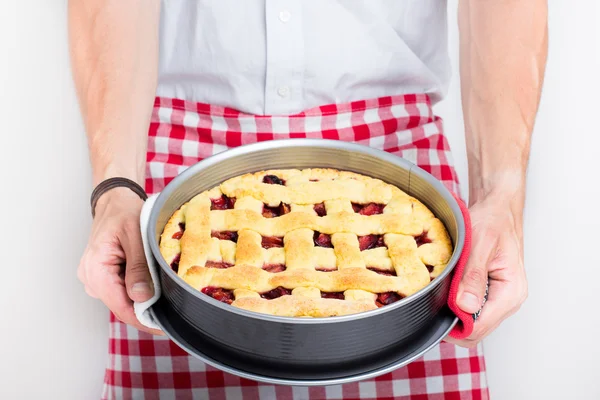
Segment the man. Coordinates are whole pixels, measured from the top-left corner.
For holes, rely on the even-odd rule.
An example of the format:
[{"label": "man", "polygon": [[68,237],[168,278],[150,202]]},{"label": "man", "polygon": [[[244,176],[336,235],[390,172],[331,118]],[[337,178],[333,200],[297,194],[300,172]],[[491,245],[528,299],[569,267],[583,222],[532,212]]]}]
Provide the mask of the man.
[{"label": "man", "polygon": [[[430,106],[443,98],[450,77],[446,45],[446,3],[440,0],[300,1],[165,1],[161,6],[158,0],[71,0],[69,21],[73,71],[89,142],[94,187],[111,177],[127,177],[155,193],[189,164],[232,145],[248,142],[247,128],[236,119],[251,115],[268,124],[251,128],[273,136],[280,135],[272,116],[289,116],[330,104],[334,116],[350,104],[377,104],[360,115],[360,124],[367,129],[374,147],[390,135],[403,144],[396,149],[380,148],[419,162],[423,153],[447,150],[440,120],[432,117]],[[382,377],[372,386],[344,385],[331,388],[294,388],[254,385],[211,369],[172,346],[160,333],[142,327],[133,314],[132,302],[150,299],[153,291],[142,248],[138,221],[143,201],[129,187],[118,187],[102,194],[98,200],[90,238],[78,272],[88,294],[101,299],[117,318],[111,320],[111,358],[105,381],[104,398],[240,398],[333,398],[344,397],[377,398],[438,398],[433,393],[444,393],[449,398],[481,398],[487,396],[481,347],[477,344],[520,307],[528,294],[523,259],[523,213],[526,171],[531,137],[544,74],[547,46],[547,5],[545,0],[461,0],[459,6],[461,81],[469,170],[469,199],[473,230],[473,247],[458,293],[458,304],[468,314],[480,310],[489,279],[489,297],[470,337],[459,341],[449,338],[430,354],[429,360],[450,359],[458,365],[453,372],[422,369],[422,360]],[[449,159],[428,168],[453,191],[457,184]],[[393,112],[392,104],[405,105],[419,98],[410,118],[378,116]],[[476,364],[461,368],[461,347],[466,349]],[[356,128],[350,118],[338,118],[335,129]],[[457,383],[455,374],[471,375],[468,385]],[[229,109],[236,109],[236,117],[227,117]],[[321,130],[318,137],[326,137],[329,131]],[[119,265],[125,264],[124,278]]]}]

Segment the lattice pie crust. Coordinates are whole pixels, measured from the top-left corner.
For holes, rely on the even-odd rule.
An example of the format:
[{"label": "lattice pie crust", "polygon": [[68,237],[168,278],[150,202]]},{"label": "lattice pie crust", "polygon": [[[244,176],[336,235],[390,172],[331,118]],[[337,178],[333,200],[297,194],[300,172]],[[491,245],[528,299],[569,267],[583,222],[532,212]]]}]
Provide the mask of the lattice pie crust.
[{"label": "lattice pie crust", "polygon": [[214,298],[243,309],[280,316],[303,317],[323,317],[358,313],[386,305],[419,291],[444,270],[451,256],[452,244],[444,225],[420,202],[393,185],[360,174],[329,169],[262,171],[233,178],[210,190],[197,195],[173,214],[161,235],[160,250],[164,258],[189,285]]}]

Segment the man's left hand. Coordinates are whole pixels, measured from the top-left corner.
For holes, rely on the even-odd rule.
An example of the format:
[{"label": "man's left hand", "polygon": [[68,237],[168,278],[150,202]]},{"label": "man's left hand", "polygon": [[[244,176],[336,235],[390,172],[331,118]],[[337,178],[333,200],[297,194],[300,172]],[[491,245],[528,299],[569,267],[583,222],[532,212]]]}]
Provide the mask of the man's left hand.
[{"label": "man's left hand", "polygon": [[[527,298],[527,283],[523,260],[523,244],[520,218],[516,218],[506,199],[490,195],[470,207],[472,226],[472,248],[458,292],[458,306],[465,312],[472,314],[482,311],[475,323],[473,333],[465,340],[457,340],[449,337],[445,340],[460,346],[472,348],[499,326],[501,322],[516,312]],[[486,288],[489,280],[488,298],[482,310]]]}]

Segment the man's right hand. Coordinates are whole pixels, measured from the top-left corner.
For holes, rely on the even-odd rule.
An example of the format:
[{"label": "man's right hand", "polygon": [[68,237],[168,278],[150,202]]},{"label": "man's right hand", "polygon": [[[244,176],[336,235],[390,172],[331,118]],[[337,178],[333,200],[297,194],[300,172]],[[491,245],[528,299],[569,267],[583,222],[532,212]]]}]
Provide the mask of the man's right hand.
[{"label": "man's right hand", "polygon": [[143,202],[136,194],[125,188],[115,188],[103,194],[97,202],[94,219],[89,240],[78,269],[78,277],[84,285],[87,293],[94,298],[99,298],[115,315],[121,321],[143,331],[158,335],[164,335],[161,331],[147,328],[139,323],[134,313],[133,302],[141,302],[150,299],[154,292],[150,275],[144,253],[141,236],[139,219]]}]

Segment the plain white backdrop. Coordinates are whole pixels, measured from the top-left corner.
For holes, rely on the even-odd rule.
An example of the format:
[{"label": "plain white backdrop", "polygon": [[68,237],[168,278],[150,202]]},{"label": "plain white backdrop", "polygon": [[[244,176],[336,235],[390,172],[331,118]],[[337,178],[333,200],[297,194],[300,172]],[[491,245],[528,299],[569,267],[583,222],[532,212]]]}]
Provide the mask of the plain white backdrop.
[{"label": "plain white backdrop", "polygon": [[[0,253],[3,257],[0,285],[0,399],[99,399],[107,350],[107,312],[101,304],[87,297],[75,275],[91,221],[88,200],[91,188],[86,144],[67,61],[66,0],[22,2],[0,1],[0,150]],[[485,342],[489,381],[493,400],[566,399],[587,400],[600,399],[600,346],[600,316],[597,311],[600,273],[600,215],[598,211],[600,195],[600,96],[600,7],[595,0],[562,1],[550,0],[550,52],[542,102],[535,130],[530,166],[525,225],[525,250],[531,295],[519,313],[507,321]],[[450,2],[451,45],[455,76],[448,98],[436,108],[444,118],[463,184],[467,183],[457,64],[456,0]]]}]

